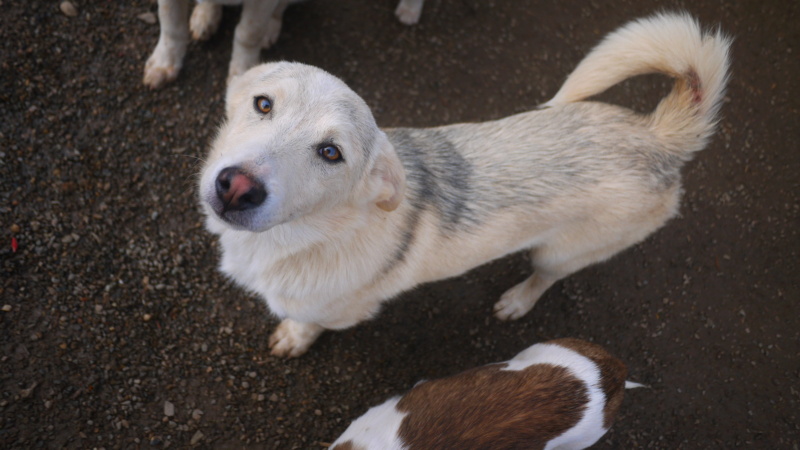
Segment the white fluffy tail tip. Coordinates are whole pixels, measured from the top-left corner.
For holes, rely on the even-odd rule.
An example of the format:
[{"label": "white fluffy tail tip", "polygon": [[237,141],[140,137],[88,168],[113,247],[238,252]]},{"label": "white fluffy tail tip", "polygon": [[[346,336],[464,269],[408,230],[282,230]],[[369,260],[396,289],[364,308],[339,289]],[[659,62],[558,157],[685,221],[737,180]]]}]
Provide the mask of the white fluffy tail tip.
[{"label": "white fluffy tail tip", "polygon": [[649,388],[649,386],[642,384],[630,381],[626,381],[625,384],[625,389],[644,388]]}]

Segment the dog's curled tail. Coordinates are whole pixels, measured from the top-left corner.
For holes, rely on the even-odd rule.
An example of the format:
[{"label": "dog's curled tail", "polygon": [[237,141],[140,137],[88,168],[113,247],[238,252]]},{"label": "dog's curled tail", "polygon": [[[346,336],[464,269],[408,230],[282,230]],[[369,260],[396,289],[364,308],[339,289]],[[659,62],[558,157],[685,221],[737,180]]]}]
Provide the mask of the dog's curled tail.
[{"label": "dog's curled tail", "polygon": [[686,13],[662,13],[633,21],[606,36],[576,68],[552,100],[541,106],[547,107],[579,101],[599,93],[632,76],[650,73],[662,73],[678,78],[673,91],[662,100],[650,118],[651,129],[668,143],[686,151],[693,152],[702,149],[715,128],[719,110],[729,75],[729,51],[731,40],[720,31],[704,32],[697,21]]}]

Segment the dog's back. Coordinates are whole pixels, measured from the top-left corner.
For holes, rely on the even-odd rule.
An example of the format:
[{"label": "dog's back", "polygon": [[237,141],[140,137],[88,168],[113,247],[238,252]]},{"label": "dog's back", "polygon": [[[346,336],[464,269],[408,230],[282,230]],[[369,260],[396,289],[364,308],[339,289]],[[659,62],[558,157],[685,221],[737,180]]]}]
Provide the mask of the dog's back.
[{"label": "dog's back", "polygon": [[609,429],[621,403],[625,386],[626,369],[623,363],[595,344],[575,339],[559,339],[530,347],[511,360],[466,371],[451,377],[420,383],[404,396],[392,399],[372,409],[356,420],[334,444],[333,449],[428,449],[439,448],[484,449],[526,448],[533,449],[566,448],[583,448],[593,444]]}]

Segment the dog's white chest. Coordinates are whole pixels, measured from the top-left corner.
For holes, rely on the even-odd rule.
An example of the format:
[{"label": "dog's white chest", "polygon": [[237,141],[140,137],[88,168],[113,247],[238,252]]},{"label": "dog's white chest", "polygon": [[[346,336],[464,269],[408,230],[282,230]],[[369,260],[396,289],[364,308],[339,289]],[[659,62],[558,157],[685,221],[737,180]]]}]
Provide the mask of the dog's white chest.
[{"label": "dog's white chest", "polygon": [[309,255],[300,256],[293,254],[286,254],[285,249],[266,238],[262,239],[244,238],[238,234],[224,233],[219,236],[223,252],[220,262],[220,270],[245,288],[256,293],[266,302],[273,313],[281,318],[290,317],[299,321],[312,322],[320,322],[325,319],[324,314],[325,306],[336,298],[336,289],[331,289],[330,274],[308,270],[307,266]]}]

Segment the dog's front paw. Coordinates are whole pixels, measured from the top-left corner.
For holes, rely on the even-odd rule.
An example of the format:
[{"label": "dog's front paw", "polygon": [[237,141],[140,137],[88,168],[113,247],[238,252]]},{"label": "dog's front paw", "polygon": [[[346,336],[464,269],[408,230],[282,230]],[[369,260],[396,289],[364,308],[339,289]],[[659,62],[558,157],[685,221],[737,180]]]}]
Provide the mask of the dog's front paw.
[{"label": "dog's front paw", "polygon": [[196,5],[192,13],[190,21],[190,29],[194,40],[207,40],[216,32],[222,17],[222,6],[211,2],[203,2]]},{"label": "dog's front paw", "polygon": [[313,323],[303,323],[294,321],[290,319],[284,319],[278,326],[270,337],[269,342],[272,355],[283,357],[297,357],[305,353],[308,349],[316,340],[325,328]]},{"label": "dog's front paw", "polygon": [[505,292],[494,306],[494,316],[501,320],[515,320],[520,318],[529,312],[533,307],[537,299],[533,298],[526,281],[517,285]]},{"label": "dog's front paw", "polygon": [[180,43],[176,43],[172,45],[163,44],[160,41],[153,53],[148,59],[145,66],[143,81],[145,85],[152,89],[157,89],[176,79],[182,66],[182,61],[185,51],[185,44]]}]

